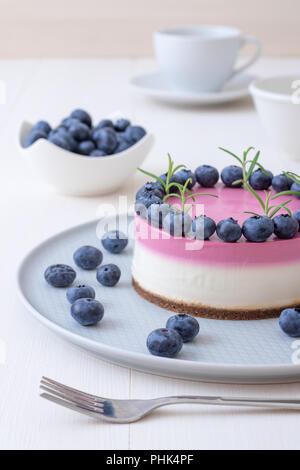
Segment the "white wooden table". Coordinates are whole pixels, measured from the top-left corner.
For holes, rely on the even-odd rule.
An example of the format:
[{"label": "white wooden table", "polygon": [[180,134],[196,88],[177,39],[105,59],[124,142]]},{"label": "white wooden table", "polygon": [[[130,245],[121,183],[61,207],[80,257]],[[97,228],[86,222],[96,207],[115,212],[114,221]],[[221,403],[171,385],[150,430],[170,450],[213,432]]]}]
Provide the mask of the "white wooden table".
[{"label": "white wooden table", "polygon": [[[127,86],[130,76],[152,70],[156,67],[151,60],[47,60],[5,61],[0,62],[0,79],[7,83],[7,103],[0,106],[1,145],[0,200],[1,217],[0,250],[1,310],[0,337],[6,344],[6,363],[0,366],[0,448],[7,449],[284,449],[299,448],[299,414],[292,412],[279,412],[185,406],[163,409],[141,422],[130,425],[110,425],[91,421],[82,416],[43,401],[38,395],[38,384],[42,374],[103,396],[125,398],[144,398],[162,395],[193,394],[259,395],[263,397],[300,395],[300,385],[250,386],[215,385],[168,379],[118,367],[89,356],[64,342],[33,319],[25,310],[16,297],[15,280],[16,266],[25,253],[39,241],[67,227],[96,217],[98,204],[106,200],[112,201],[115,195],[104,198],[72,198],[59,196],[51,192],[35,179],[20,159],[15,145],[17,126],[22,118],[36,120],[43,117],[54,124],[76,107],[88,108],[97,120],[118,109],[131,116],[135,122],[144,124],[156,134],[156,145],[143,167],[164,171],[167,151],[179,162],[184,162],[194,168],[201,163],[211,163],[221,167],[226,164],[224,158],[216,148],[220,145],[239,151],[251,145],[261,149],[264,161],[274,171],[286,168],[265,136],[250,99],[236,104],[203,109],[167,107],[131,94]],[[300,59],[262,59],[253,70],[261,75],[299,72]],[[136,175],[121,192],[130,196],[143,180],[142,176]]]}]

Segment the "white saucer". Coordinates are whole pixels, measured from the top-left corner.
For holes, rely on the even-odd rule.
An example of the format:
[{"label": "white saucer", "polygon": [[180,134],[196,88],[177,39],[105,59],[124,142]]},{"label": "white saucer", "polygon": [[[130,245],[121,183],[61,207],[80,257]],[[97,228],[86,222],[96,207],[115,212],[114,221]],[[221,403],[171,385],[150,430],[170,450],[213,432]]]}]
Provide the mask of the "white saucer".
[{"label": "white saucer", "polygon": [[218,92],[208,93],[203,93],[187,92],[174,90],[169,87],[160,73],[153,73],[134,77],[130,81],[131,88],[137,92],[165,102],[176,104],[197,105],[204,105],[224,103],[241,99],[249,96],[249,84],[257,78],[253,75],[241,73],[225,84],[222,90]]}]

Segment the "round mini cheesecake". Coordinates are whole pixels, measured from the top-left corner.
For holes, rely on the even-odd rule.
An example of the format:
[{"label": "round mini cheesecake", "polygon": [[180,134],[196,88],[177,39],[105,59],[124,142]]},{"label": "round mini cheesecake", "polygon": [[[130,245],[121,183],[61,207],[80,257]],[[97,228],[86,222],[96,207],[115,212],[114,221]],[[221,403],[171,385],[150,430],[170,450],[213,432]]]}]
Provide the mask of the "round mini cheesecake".
[{"label": "round mini cheesecake", "polygon": [[[179,238],[173,237],[162,229],[152,226],[143,218],[136,214],[135,223],[135,245],[132,269],[133,284],[137,292],[147,300],[169,310],[210,318],[234,320],[245,320],[277,317],[284,308],[300,306],[300,232],[292,239],[278,239],[274,234],[264,243],[249,242],[243,236],[237,243],[226,243],[220,240],[215,233],[210,240],[197,240],[183,237]],[[228,188],[219,183],[215,188],[209,188],[208,192],[220,196],[216,198],[205,196],[196,196],[196,204],[192,210],[203,205],[205,215],[211,218],[217,223],[221,220],[231,217],[241,224],[251,215],[243,213],[247,211],[261,213],[261,208],[258,202],[250,192],[244,189]],[[279,204],[290,198],[294,199],[288,206],[293,213],[300,208],[300,201],[292,196],[277,198],[275,204]],[[194,186],[193,192],[207,192],[198,186]],[[257,192],[265,201],[264,191]],[[175,203],[179,201],[174,199],[169,201]]]}]

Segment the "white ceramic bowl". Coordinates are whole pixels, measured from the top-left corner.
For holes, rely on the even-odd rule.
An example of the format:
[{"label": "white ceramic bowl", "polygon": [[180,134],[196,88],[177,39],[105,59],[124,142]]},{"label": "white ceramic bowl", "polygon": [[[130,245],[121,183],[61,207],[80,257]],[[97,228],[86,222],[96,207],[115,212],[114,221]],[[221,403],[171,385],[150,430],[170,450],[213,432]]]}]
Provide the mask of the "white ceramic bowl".
[{"label": "white ceramic bowl", "polygon": [[44,139],[40,139],[28,148],[24,148],[23,144],[26,136],[32,127],[31,123],[25,121],[21,124],[18,139],[18,144],[19,150],[22,156],[34,169],[37,173],[39,177],[62,194],[76,196],[94,196],[113,192],[123,185],[128,178],[144,160],[152,147],[154,140],[154,136],[148,132],[141,140],[128,149],[118,154],[105,157],[92,157],[82,156],[65,150]]},{"label": "white ceramic bowl", "polygon": [[290,76],[278,76],[275,77],[257,80],[250,85],[250,91],[254,99],[255,105],[264,127],[272,140],[275,147],[286,157],[291,159],[300,161],[300,134],[299,130],[300,116],[300,77]]}]

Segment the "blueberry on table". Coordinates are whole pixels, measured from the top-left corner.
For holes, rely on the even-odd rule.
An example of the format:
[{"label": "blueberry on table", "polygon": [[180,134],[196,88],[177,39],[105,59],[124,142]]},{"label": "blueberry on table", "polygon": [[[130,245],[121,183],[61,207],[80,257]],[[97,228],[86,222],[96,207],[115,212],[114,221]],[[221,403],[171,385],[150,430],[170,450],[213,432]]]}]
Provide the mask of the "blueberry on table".
[{"label": "blueberry on table", "polygon": [[119,281],[121,276],[121,272],[118,266],[114,264],[109,264],[101,266],[98,270],[96,276],[98,281],[98,282],[104,286],[108,287],[112,287],[116,285]]},{"label": "blueberry on table", "polygon": [[293,215],[293,216],[297,221],[299,225],[299,232],[300,230],[300,210],[297,210]]},{"label": "blueberry on table", "polygon": [[79,122],[71,125],[68,130],[69,134],[76,140],[78,141],[82,141],[89,140],[90,138],[90,128],[85,124],[81,122]]},{"label": "blueberry on table", "polygon": [[29,134],[26,137],[24,141],[24,148],[28,148],[29,147],[38,140],[41,139],[47,139],[47,134],[41,130],[31,130]]},{"label": "blueberry on table", "polygon": [[77,119],[88,126],[89,127],[93,126],[92,125],[92,120],[90,115],[85,111],[81,109],[77,109],[73,111],[70,116],[72,118]]},{"label": "blueberry on table", "polygon": [[252,216],[245,220],[243,224],[242,229],[243,234],[248,241],[253,242],[263,242],[267,240],[274,232],[274,225],[273,220],[266,216]]},{"label": "blueberry on table", "polygon": [[[300,193],[300,184],[295,182],[293,182],[290,189],[293,191],[298,191]],[[299,196],[295,195],[296,198],[299,199],[300,199],[300,195]]]},{"label": "blueberry on table", "polygon": [[96,142],[97,148],[107,153],[108,154],[112,154],[117,147],[118,146],[118,142],[116,133],[113,129],[109,128],[102,128],[104,129],[100,129],[95,140]]},{"label": "blueberry on table", "polygon": [[290,189],[293,182],[291,179],[284,174],[280,174],[273,177],[272,182],[272,186],[275,191],[278,192],[286,191]]},{"label": "blueberry on table", "polygon": [[79,286],[74,286],[69,288],[66,293],[67,300],[72,304],[77,300],[81,298],[90,298],[94,299],[95,297],[95,291],[91,286],[85,285],[77,285]]},{"label": "blueberry on table", "polygon": [[98,149],[96,149],[90,152],[89,156],[96,157],[104,157],[108,155],[103,151]]},{"label": "blueberry on table", "polygon": [[219,179],[219,174],[218,170],[214,167],[209,165],[202,165],[198,167],[197,167],[195,171],[195,175],[196,179],[199,184],[200,185],[204,187],[214,187],[218,181]]},{"label": "blueberry on table", "polygon": [[77,149],[78,147],[78,153],[82,154],[83,155],[90,155],[93,150],[95,150],[96,147],[93,141],[91,140],[87,140],[79,143]]},{"label": "blueberry on table", "polygon": [[182,313],[183,314],[178,314],[173,316],[169,318],[166,324],[166,328],[175,330],[182,338],[183,342],[187,342],[191,341],[198,335],[200,328],[199,323],[196,318],[190,315]]},{"label": "blueberry on table", "polygon": [[124,134],[125,138],[129,143],[134,144],[143,138],[146,134],[146,132],[144,128],[140,126],[133,126],[129,125],[126,129]]},{"label": "blueberry on table", "polygon": [[148,222],[152,225],[159,228],[162,228],[163,222],[163,220],[166,216],[168,214],[172,211],[171,207],[166,203],[161,203],[163,204],[153,204],[149,206],[148,211]]},{"label": "blueberry on table", "polygon": [[136,194],[136,200],[153,195],[158,197],[162,200],[165,194],[164,189],[161,183],[157,181],[158,182],[149,182],[147,183],[138,190]]},{"label": "blueberry on table", "polygon": [[122,232],[118,230],[113,230],[104,234],[101,240],[103,247],[109,252],[113,254],[117,254],[122,252],[126,247],[128,244],[128,237]]},{"label": "blueberry on table", "polygon": [[77,300],[72,304],[71,309],[71,315],[80,325],[85,326],[91,326],[96,324],[101,321],[104,315],[104,308],[102,304],[98,301],[94,299],[90,298],[82,298]]},{"label": "blueberry on table", "polygon": [[267,175],[259,168],[253,172],[250,177],[249,182],[252,188],[256,190],[267,190],[270,186],[272,182],[273,176],[273,174],[269,171],[267,171]]},{"label": "blueberry on table", "polygon": [[100,129],[108,127],[114,129],[114,125],[112,121],[108,119],[104,119],[103,121],[102,119],[94,129],[100,130]]},{"label": "blueberry on table", "polygon": [[124,132],[129,125],[130,125],[130,121],[126,119],[122,118],[123,119],[118,119],[115,124],[114,127],[117,132]]},{"label": "blueberry on table", "polygon": [[76,250],[73,256],[75,262],[77,266],[83,269],[87,270],[91,270],[97,268],[101,263],[103,259],[103,255],[101,251],[95,247],[87,245],[81,247]]},{"label": "blueberry on table", "polygon": [[47,136],[51,130],[51,127],[47,121],[40,120],[33,126],[32,130],[38,130],[44,132]]},{"label": "blueberry on table", "polygon": [[177,181],[179,181],[179,184],[184,185],[188,179],[191,179],[187,186],[188,189],[192,189],[196,182],[196,179],[194,173],[190,170],[186,169],[182,168],[184,169],[181,169],[177,172],[175,174]]},{"label": "blueberry on table", "polygon": [[298,308],[290,308],[283,310],[280,316],[279,320],[279,324],[283,332],[292,337],[300,337],[300,309]]},{"label": "blueberry on table", "polygon": [[192,220],[188,213],[182,212],[178,212],[170,211],[163,220],[163,227],[165,231],[169,232],[172,236],[180,238],[190,233],[192,224]]},{"label": "blueberry on table", "polygon": [[152,355],[171,358],[176,356],[182,348],[183,342],[182,338],[178,332],[172,329],[165,328],[161,328],[155,330],[150,333],[147,339],[147,347],[149,351]]},{"label": "blueberry on table", "polygon": [[242,234],[242,230],[237,221],[232,218],[228,218],[228,219],[221,220],[217,225],[216,231],[218,236],[222,241],[231,243],[236,242],[240,239]]},{"label": "blueberry on table", "polygon": [[213,219],[210,218],[205,215],[201,215],[193,220],[192,227],[192,231],[196,239],[201,240],[207,240],[213,235],[216,230],[216,224]]},{"label": "blueberry on table", "polygon": [[299,224],[297,220],[293,217],[287,214],[281,214],[273,218],[274,226],[274,232],[277,237],[281,239],[289,239],[294,238],[297,233],[299,230]]},{"label": "blueberry on table", "polygon": [[221,173],[221,179],[225,186],[235,188],[240,188],[242,185],[242,183],[237,183],[239,184],[233,185],[235,181],[243,179],[243,171],[241,167],[235,165],[231,165],[224,168]]},{"label": "blueberry on table", "polygon": [[55,264],[57,265],[52,265],[47,268],[44,274],[45,279],[51,286],[56,287],[68,287],[72,284],[76,277],[76,273],[73,268],[67,265],[61,264]]}]

